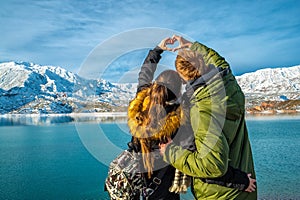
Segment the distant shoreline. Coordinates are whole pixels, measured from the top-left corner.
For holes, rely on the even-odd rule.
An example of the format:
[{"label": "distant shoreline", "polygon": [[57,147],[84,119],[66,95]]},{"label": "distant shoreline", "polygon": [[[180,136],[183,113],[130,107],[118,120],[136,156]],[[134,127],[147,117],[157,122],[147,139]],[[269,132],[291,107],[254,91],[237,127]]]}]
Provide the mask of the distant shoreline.
[{"label": "distant shoreline", "polygon": [[[62,116],[79,117],[127,117],[127,112],[95,112],[91,113],[58,113],[40,114],[36,113],[30,114],[15,114],[17,113],[10,114],[12,113],[6,114],[0,114],[0,118],[13,117],[58,117]],[[286,113],[282,113],[278,112],[274,113],[264,112],[258,112],[254,113],[246,112],[246,117],[267,117],[286,116],[290,116],[288,117],[295,116],[300,116],[300,112]]]},{"label": "distant shoreline", "polygon": [[266,113],[247,113],[245,116],[246,120],[270,120],[287,119],[300,119],[300,113],[298,112],[296,113],[276,113],[272,114]]},{"label": "distant shoreline", "polygon": [[57,117],[62,116],[79,117],[125,117],[127,116],[127,112],[96,112],[92,113],[58,113],[40,114],[35,113],[33,114],[1,114],[0,117],[14,117],[12,116],[19,117]]},{"label": "distant shoreline", "polygon": [[[100,112],[98,113],[72,113],[50,114],[8,114],[0,115],[0,126],[36,125],[40,125],[42,126],[46,125],[61,124],[74,124],[76,125],[88,123],[101,123],[99,124],[106,123],[127,123],[127,112]],[[300,113],[286,114],[248,114],[248,112],[245,116],[246,121],[255,121],[260,120],[264,121],[275,120],[300,120]]]}]

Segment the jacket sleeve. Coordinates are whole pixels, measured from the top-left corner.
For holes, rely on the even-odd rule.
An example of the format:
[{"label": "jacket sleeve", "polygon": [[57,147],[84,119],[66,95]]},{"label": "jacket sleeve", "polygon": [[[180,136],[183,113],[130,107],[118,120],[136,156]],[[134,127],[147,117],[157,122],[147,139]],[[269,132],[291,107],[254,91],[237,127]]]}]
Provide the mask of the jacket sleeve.
[{"label": "jacket sleeve", "polygon": [[141,91],[144,87],[148,87],[152,82],[155,70],[156,70],[158,62],[159,62],[161,58],[161,54],[163,51],[160,47],[156,46],[153,50],[150,50],[146,58],[143,63],[143,64],[139,73],[138,81],[137,92]]},{"label": "jacket sleeve", "polygon": [[215,178],[208,178],[202,179],[203,182],[211,184],[216,184],[227,187],[232,188],[234,188],[243,191],[249,186],[249,179],[246,173],[238,169],[228,166],[228,169],[225,175],[221,177]]},{"label": "jacket sleeve", "polygon": [[164,160],[172,165],[179,170],[188,175],[201,178],[214,178],[223,176],[227,171],[228,165],[229,147],[226,139],[219,126],[218,121],[208,112],[210,111],[201,110],[195,106],[192,107],[198,110],[191,110],[191,122],[195,138],[196,151],[193,152],[176,145],[172,143],[167,146],[164,156]]},{"label": "jacket sleeve", "polygon": [[209,64],[216,66],[214,67],[220,67],[224,69],[226,68],[230,68],[230,67],[226,60],[221,56],[214,50],[213,49],[206,46],[205,45],[198,42],[194,42],[190,49],[194,51],[196,51],[202,55],[204,59],[204,63],[205,61],[206,65],[210,65]]}]

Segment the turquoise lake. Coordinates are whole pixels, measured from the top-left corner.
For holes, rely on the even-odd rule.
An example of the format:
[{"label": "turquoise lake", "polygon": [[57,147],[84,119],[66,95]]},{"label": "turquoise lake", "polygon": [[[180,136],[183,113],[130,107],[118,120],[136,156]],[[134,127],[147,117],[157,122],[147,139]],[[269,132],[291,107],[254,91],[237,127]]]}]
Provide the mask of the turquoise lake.
[{"label": "turquoise lake", "polygon": [[[130,138],[126,124],[126,119],[111,118],[101,119],[86,119],[80,120],[69,117],[57,117],[53,118],[46,117],[35,119],[28,118],[20,119],[14,119],[0,118],[0,199],[7,199],[11,200],[24,199],[32,200],[37,199],[110,199],[104,189],[104,181],[108,170],[107,163],[115,157],[121,150],[126,148],[126,144]],[[247,121],[257,175],[259,199],[300,199],[300,115],[284,117],[255,117],[247,118]],[[183,195],[181,199],[193,199],[191,193]]]}]

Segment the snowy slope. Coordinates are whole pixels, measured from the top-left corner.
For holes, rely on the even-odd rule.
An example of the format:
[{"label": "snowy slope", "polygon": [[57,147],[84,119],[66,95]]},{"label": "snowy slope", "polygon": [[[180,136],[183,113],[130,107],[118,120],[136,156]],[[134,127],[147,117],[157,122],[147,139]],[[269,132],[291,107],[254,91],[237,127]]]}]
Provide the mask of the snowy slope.
[{"label": "snowy slope", "polygon": [[[36,64],[24,62],[21,63],[11,62],[0,63],[0,113],[11,113],[12,111],[24,113],[50,113],[73,112],[75,107],[81,107],[77,104],[86,104],[83,102],[106,102],[115,106],[123,106],[128,104],[128,99],[130,99],[133,94],[131,88],[115,85],[105,80],[88,80],[81,77],[60,67],[50,66],[41,66]],[[32,108],[36,106],[36,110]]]},{"label": "snowy slope", "polygon": [[300,65],[297,66],[284,68],[273,68],[275,69],[268,68],[259,70],[251,73],[247,73],[237,77],[236,78],[239,84],[246,95],[255,94],[259,95],[272,96],[274,97],[279,96],[285,96],[289,99],[298,99],[300,92]]},{"label": "snowy slope", "polygon": [[[105,80],[88,80],[81,77],[60,67],[50,66],[41,66],[36,64],[24,62],[19,63],[13,62],[7,62],[5,63],[0,63],[0,114],[11,113],[56,113],[108,111],[114,111],[127,106],[129,102],[135,95],[137,83],[111,83]],[[289,99],[300,99],[300,66],[284,68],[266,69],[259,70],[255,72],[244,74],[236,77],[237,80],[248,99],[272,100]]]}]

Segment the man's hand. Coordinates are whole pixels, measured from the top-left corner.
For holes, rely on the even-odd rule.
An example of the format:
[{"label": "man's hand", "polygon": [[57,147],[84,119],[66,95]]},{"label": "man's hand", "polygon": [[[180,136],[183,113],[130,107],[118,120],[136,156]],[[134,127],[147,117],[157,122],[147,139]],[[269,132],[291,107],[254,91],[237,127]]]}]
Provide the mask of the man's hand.
[{"label": "man's hand", "polygon": [[161,143],[159,144],[160,150],[160,154],[163,155],[164,155],[166,149],[169,144],[173,142],[172,141],[169,137],[168,139],[168,142],[166,143]]}]

